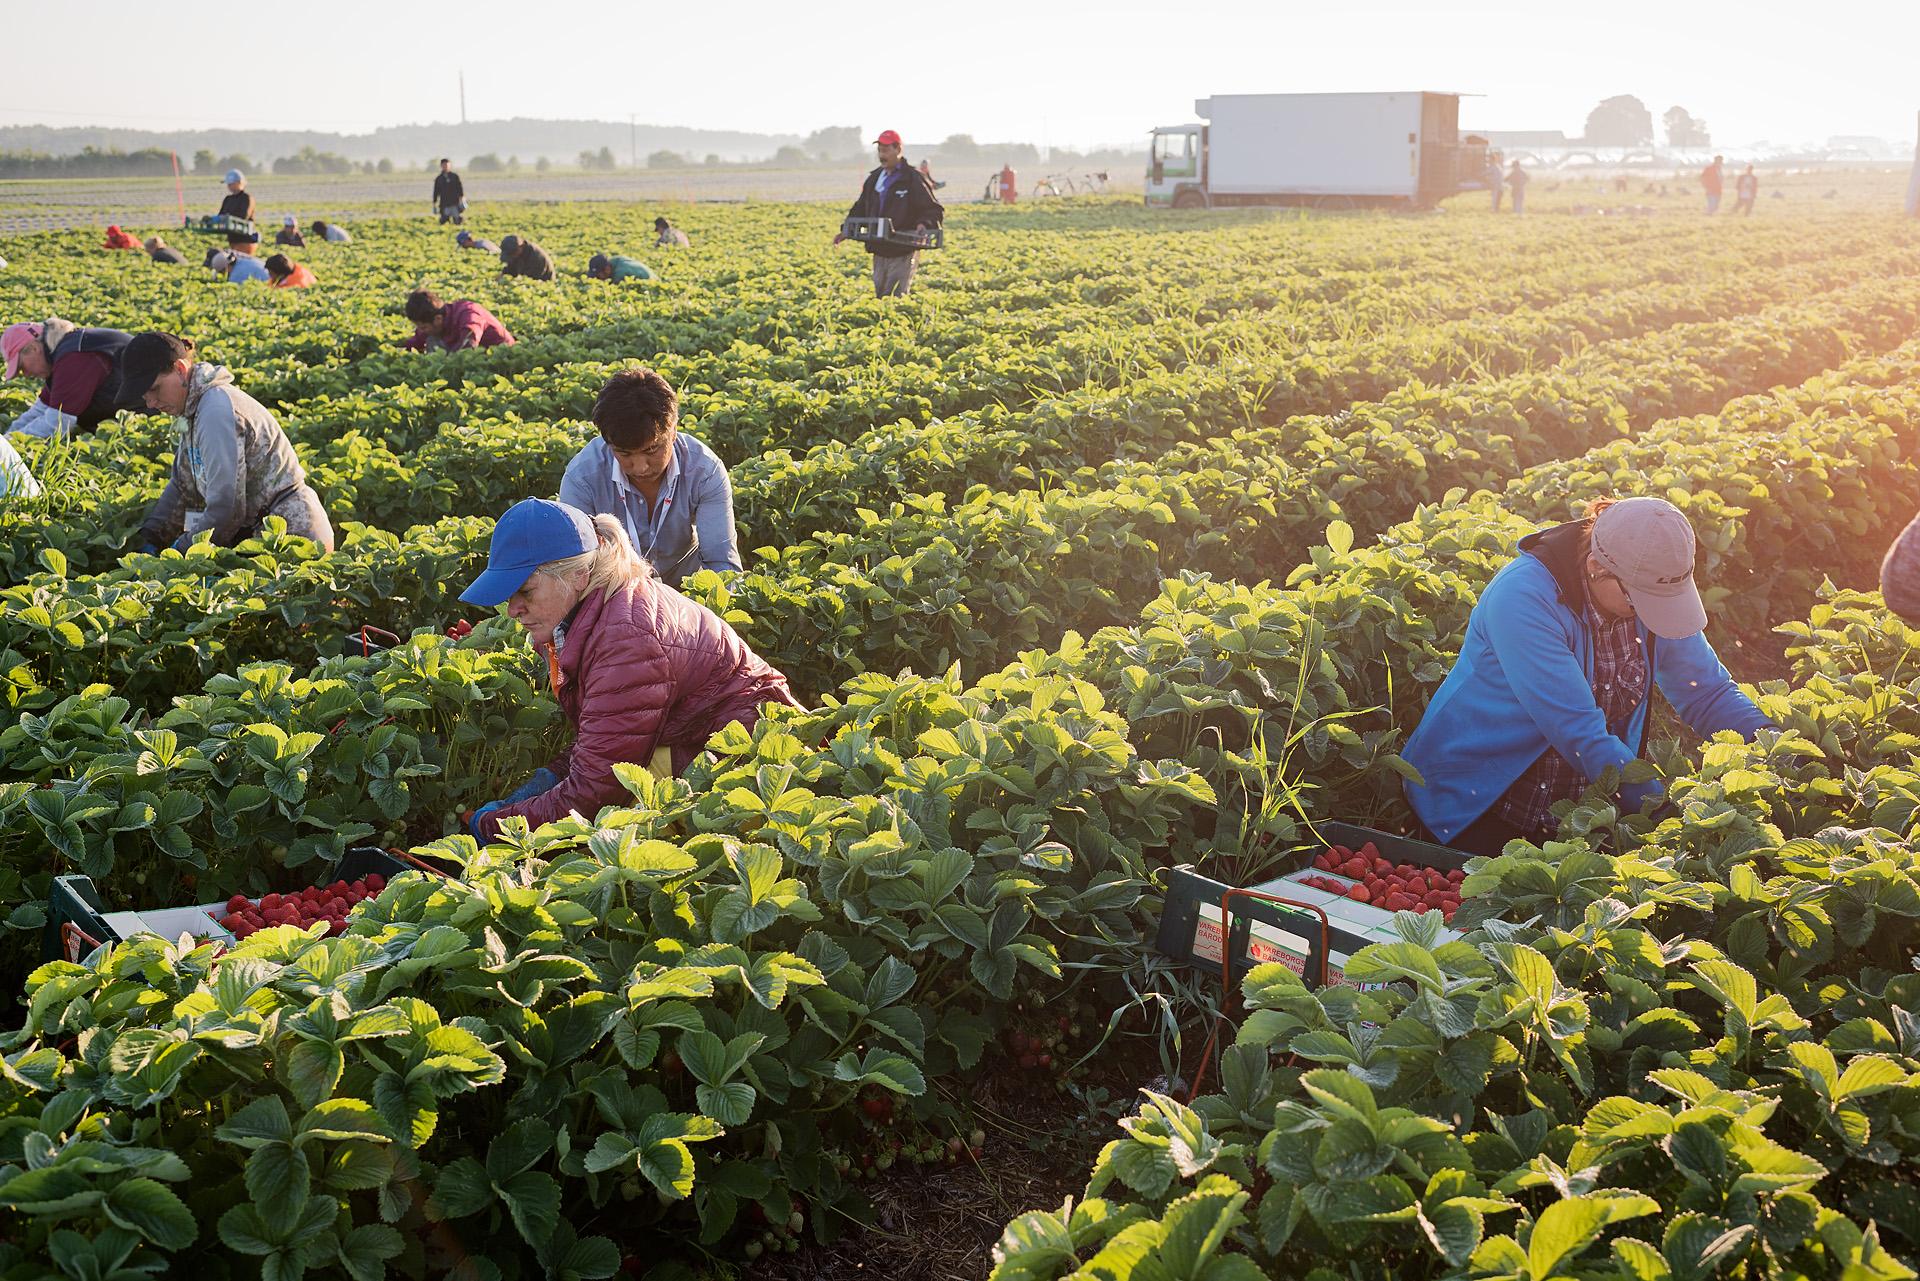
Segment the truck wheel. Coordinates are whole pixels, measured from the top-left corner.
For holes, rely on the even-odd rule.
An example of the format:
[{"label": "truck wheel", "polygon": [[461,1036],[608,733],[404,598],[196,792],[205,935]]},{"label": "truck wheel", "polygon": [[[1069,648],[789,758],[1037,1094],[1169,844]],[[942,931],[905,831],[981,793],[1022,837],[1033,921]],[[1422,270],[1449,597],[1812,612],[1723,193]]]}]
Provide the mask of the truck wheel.
[{"label": "truck wheel", "polygon": [[1200,192],[1189,189],[1178,192],[1175,196],[1172,203],[1175,209],[1197,209],[1206,207],[1206,200]]}]

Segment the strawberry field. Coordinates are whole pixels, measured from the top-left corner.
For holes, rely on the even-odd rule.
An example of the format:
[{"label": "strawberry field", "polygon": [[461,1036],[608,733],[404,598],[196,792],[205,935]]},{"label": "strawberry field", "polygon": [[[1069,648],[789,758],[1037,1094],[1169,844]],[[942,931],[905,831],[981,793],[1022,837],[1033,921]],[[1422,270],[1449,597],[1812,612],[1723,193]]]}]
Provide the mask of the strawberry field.
[{"label": "strawberry field", "polygon": [[[589,253],[643,244],[653,207],[521,205],[511,226],[555,254],[559,282],[504,281],[421,219],[373,218],[304,254],[320,286],[286,293],[230,287],[62,232],[9,240],[0,311],[186,334],[280,416],[341,535],[331,555],[276,528],[240,547],[130,552],[171,461],[168,423],[130,416],[77,440],[23,448],[46,493],[0,501],[0,1027],[0,1277],[386,1278],[988,1276],[1009,1280],[1909,1278],[1920,1253],[1920,644],[1872,595],[1880,553],[1920,503],[1920,229],[1846,204],[1746,220],[1162,214],[1120,200],[956,211],[909,300],[876,301],[816,208],[754,204],[677,212],[695,247],[650,253],[661,280],[618,286],[579,275]],[[1322,857],[1321,822],[1409,831],[1398,752],[1458,650],[1469,610],[1523,535],[1605,494],[1665,496],[1693,520],[1714,645],[1783,733],[1697,742],[1659,718],[1647,756],[1670,781],[1670,810],[1623,814],[1597,789],[1565,812],[1558,840],[1430,875],[1388,858]],[[555,491],[607,374],[642,362],[680,389],[684,425],[730,464],[747,571],[687,583],[790,679],[805,707],[722,733],[680,779],[626,773],[631,803],[475,847],[457,818],[546,762],[565,728],[520,628],[457,604],[508,504]],[[1174,867],[1240,886],[1299,868],[1393,908],[1392,931],[1317,989],[1280,963],[1212,979],[1154,949]],[[242,936],[230,949],[152,937],[43,962],[53,877],[89,875],[110,909],[220,901]],[[427,356],[397,351],[408,289],[483,300],[520,339],[514,347]],[[368,845],[409,851],[459,874],[335,875],[341,854]],[[403,638],[372,656],[341,656],[364,627]],[[5,383],[0,414],[23,410],[32,388]]]}]

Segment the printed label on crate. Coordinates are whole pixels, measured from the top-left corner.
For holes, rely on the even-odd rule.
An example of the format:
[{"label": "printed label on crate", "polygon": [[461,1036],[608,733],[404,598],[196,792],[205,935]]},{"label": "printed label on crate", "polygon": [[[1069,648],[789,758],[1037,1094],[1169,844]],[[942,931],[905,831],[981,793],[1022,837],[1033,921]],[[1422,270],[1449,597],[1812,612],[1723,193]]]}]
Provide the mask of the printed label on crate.
[{"label": "printed label on crate", "polygon": [[1221,912],[1217,907],[1202,903],[1199,907],[1199,915],[1193,945],[1193,953],[1196,958],[1217,965],[1223,963],[1225,952],[1225,936]]},{"label": "printed label on crate", "polygon": [[[1281,928],[1253,920],[1248,943],[1248,957],[1254,963],[1278,963],[1303,976],[1308,949],[1307,939]],[[1216,905],[1204,903],[1198,905],[1199,915],[1193,949],[1195,957],[1216,964],[1222,963],[1225,953],[1225,927],[1221,909]]]}]

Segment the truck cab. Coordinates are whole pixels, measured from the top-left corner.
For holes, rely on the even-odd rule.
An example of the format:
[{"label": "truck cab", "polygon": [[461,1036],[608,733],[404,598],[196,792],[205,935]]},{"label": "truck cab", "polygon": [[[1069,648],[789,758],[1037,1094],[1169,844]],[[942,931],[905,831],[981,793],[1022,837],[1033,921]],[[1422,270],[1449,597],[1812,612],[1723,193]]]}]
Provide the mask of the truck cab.
[{"label": "truck cab", "polygon": [[1145,204],[1154,207],[1200,208],[1207,204],[1202,170],[1206,141],[1204,124],[1193,123],[1156,128],[1152,132],[1145,192]]}]

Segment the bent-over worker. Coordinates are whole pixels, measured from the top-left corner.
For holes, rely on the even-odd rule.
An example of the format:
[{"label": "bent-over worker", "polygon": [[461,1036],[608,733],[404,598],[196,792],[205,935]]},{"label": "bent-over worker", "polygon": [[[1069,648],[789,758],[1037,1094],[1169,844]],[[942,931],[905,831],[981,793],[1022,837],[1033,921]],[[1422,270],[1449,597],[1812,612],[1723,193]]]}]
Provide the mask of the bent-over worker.
[{"label": "bent-over worker", "polygon": [[122,410],[141,408],[140,396],[127,392],[123,382],[124,354],[133,336],[117,329],[81,327],[58,317],[49,317],[45,322],[13,324],[0,333],[0,357],[4,357],[4,379],[24,376],[44,382],[39,398],[8,427],[8,432],[44,438],[66,431],[89,432]]},{"label": "bent-over worker", "polygon": [[[1552,805],[1578,797],[1593,780],[1640,757],[1645,745],[1652,691],[1656,685],[1685,723],[1701,736],[1732,729],[1748,739],[1774,724],[1740,691],[1704,636],[1707,617],[1694,577],[1695,537],[1685,514],[1662,498],[1595,500],[1586,517],[1529,535],[1520,542],[1520,555],[1497,573],[1474,605],[1457,663],[1432,698],[1403,754],[1423,780],[1404,789],[1415,812],[1434,840],[1474,854],[1497,855],[1510,840],[1547,841],[1559,829]],[[1621,787],[1620,806],[1630,812],[1662,790],[1656,780]]]},{"label": "bent-over worker", "polygon": [[412,338],[400,342],[401,348],[423,351],[433,350],[456,351],[479,347],[514,345],[515,338],[484,306],[470,299],[444,303],[431,291],[415,290],[406,299],[405,313],[416,329]]},{"label": "bent-over worker", "polygon": [[559,491],[560,500],[595,515],[608,514],[620,521],[632,545],[648,560],[658,578],[674,587],[699,569],[740,570],[732,490],[726,466],[707,445],[678,429],[677,393],[653,370],[633,369],[616,373],[600,391],[590,415],[600,433],[567,466]]},{"label": "bent-over worker", "polygon": [[520,817],[535,828],[575,811],[587,817],[629,795],[612,770],[620,761],[680,774],[716,732],[735,722],[751,731],[767,703],[796,704],[784,676],[758,656],[722,618],[657,580],[632,547],[619,520],[548,500],[528,498],[508,510],[493,532],[487,568],[460,597],[467,603],[489,607],[503,604],[545,656],[560,708],[577,733],[571,746],[514,792],[477,809],[468,826],[477,840],[492,839],[505,818]]},{"label": "bent-over worker", "polygon": [[330,552],[335,543],[331,524],[290,443],[272,412],[236,387],[227,368],[195,360],[193,344],[169,333],[149,332],[134,337],[123,358],[127,394],[141,396],[149,410],[174,416],[177,434],[171,479],[140,529],[140,550],[154,551],[169,545],[185,549],[201,531],[212,531],[214,543],[229,547],[256,535],[267,516],[282,516],[290,534],[306,537]]}]

